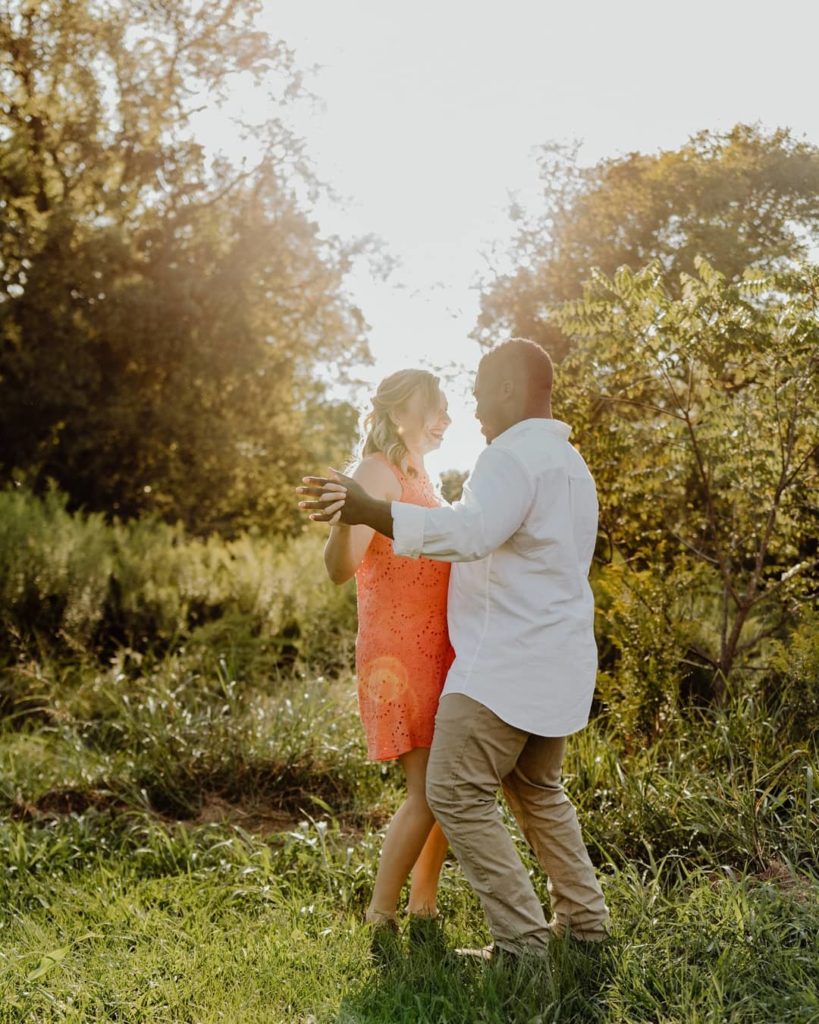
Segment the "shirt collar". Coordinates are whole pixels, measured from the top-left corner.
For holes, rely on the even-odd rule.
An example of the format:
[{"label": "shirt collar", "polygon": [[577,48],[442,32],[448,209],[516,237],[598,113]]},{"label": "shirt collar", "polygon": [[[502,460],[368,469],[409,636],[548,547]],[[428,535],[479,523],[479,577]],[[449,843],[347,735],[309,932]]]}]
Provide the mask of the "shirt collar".
[{"label": "shirt collar", "polygon": [[497,436],[494,440],[502,438],[507,439],[526,430],[532,429],[547,432],[555,435],[564,440],[568,440],[572,429],[566,422],[557,419],[536,417],[524,419],[513,425]]}]

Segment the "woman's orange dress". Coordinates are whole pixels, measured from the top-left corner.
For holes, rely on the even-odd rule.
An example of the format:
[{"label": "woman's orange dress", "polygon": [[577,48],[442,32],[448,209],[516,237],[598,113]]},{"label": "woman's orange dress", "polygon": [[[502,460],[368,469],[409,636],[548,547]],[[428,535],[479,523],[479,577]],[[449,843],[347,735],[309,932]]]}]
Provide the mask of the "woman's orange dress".
[{"label": "woman's orange dress", "polygon": [[[356,662],[360,714],[367,741],[369,760],[378,761],[394,759],[413,749],[431,747],[435,714],[447,673],[454,657],[447,629],[447,598],[450,564],[425,558],[411,559],[393,554],[392,541],[376,532],[356,573],[358,620]],[[409,477],[379,453],[401,482],[401,501],[433,508],[441,504],[428,477]]]}]

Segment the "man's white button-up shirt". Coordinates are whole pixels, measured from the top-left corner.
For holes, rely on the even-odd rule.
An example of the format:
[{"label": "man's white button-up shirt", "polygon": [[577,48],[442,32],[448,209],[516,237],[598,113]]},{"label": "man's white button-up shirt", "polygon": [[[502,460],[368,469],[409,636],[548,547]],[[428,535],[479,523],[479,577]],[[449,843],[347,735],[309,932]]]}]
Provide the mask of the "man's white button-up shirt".
[{"label": "man's white button-up shirt", "polygon": [[394,553],[409,557],[425,556],[454,563],[450,579],[448,605],[449,632],[456,656],[447,678],[443,693],[463,693],[479,702],[512,726],[543,736],[563,736],[579,730],[587,723],[595,684],[597,657],[593,628],[594,606],[588,575],[597,534],[598,508],[595,483],[582,457],[568,441],[571,427],[557,419],[532,418],[517,423],[500,435],[480,454],[460,501],[451,507],[429,508],[393,501]]}]

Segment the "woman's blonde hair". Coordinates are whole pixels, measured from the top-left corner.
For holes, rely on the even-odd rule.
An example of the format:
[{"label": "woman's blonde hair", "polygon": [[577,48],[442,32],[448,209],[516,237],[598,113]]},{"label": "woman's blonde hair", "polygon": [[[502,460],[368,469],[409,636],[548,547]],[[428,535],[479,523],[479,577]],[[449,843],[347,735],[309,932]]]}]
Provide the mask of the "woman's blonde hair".
[{"label": "woman's blonde hair", "polygon": [[[382,452],[391,463],[401,468],[407,454],[407,449],[390,415],[405,405],[417,390],[422,390],[430,411],[437,410],[440,398],[440,379],[429,371],[418,369],[407,369],[395,372],[380,382],[372,399],[372,408],[364,419],[364,437],[360,451],[361,458],[376,452]],[[415,470],[408,465],[408,472],[414,476]]]}]

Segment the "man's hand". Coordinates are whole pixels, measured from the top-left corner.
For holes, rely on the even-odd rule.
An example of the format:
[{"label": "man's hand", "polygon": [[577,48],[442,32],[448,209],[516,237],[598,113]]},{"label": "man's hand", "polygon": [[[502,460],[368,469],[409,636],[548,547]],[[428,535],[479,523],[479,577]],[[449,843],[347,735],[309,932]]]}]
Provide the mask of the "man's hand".
[{"label": "man's hand", "polygon": [[374,499],[353,479],[335,470],[330,470],[334,475],[333,479],[315,476],[304,477],[303,481],[306,486],[297,487],[297,493],[309,496],[318,500],[300,501],[299,508],[307,510],[317,510],[310,513],[310,520],[335,524],[340,522],[349,525],[355,525],[365,522],[361,515],[367,502]]},{"label": "man's hand", "polygon": [[310,511],[311,520],[333,524],[357,525],[363,524],[390,538],[394,537],[391,502],[375,499],[356,481],[332,468],[333,478],[311,476],[303,478],[304,486],[296,488],[297,492],[312,499],[299,502],[299,508]]}]

